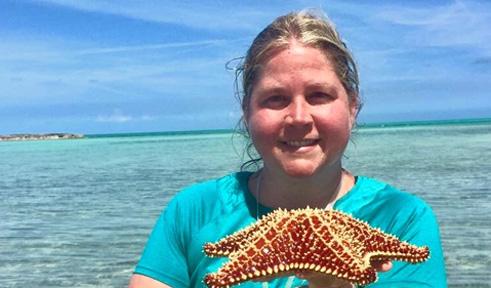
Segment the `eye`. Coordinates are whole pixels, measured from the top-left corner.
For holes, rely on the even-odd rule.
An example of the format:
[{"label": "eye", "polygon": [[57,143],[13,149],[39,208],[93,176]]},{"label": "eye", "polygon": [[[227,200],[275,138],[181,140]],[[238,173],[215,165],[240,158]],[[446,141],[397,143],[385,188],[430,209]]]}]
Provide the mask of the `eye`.
[{"label": "eye", "polygon": [[282,95],[273,95],[265,98],[262,102],[263,106],[267,108],[274,109],[279,109],[284,108],[288,103],[288,98]]},{"label": "eye", "polygon": [[308,102],[312,105],[320,104],[324,104],[332,101],[334,98],[333,96],[327,93],[323,92],[315,92],[308,95]]}]

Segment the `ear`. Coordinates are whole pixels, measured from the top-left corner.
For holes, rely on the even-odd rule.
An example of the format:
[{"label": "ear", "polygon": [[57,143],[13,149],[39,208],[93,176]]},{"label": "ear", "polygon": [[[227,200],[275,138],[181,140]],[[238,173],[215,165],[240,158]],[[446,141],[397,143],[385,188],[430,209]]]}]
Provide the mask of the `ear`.
[{"label": "ear", "polygon": [[249,118],[249,110],[246,106],[245,109],[243,106],[241,120],[243,123],[246,129],[248,130],[249,126],[248,120]]},{"label": "ear", "polygon": [[243,116],[242,114],[241,120],[243,124],[246,131],[249,131],[248,117],[246,117],[245,113]]},{"label": "ear", "polygon": [[349,121],[350,129],[353,129],[356,123],[357,116],[360,108],[358,101],[353,101],[355,102],[350,103],[350,108],[349,106],[350,112]]}]

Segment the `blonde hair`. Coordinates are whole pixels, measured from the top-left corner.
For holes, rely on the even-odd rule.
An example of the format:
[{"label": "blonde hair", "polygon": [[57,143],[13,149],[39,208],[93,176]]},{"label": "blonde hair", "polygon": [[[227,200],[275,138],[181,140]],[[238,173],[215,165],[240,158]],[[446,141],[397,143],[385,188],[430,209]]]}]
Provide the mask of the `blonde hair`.
[{"label": "blonde hair", "polygon": [[[319,12],[310,10],[306,10],[298,12],[294,12],[278,17],[256,36],[247,52],[243,62],[236,70],[236,92],[242,108],[243,114],[239,124],[239,129],[245,137],[250,139],[244,120],[248,113],[251,96],[255,85],[260,75],[262,65],[275,53],[287,48],[295,41],[307,46],[319,49],[331,61],[336,73],[347,93],[351,105],[355,105],[357,112],[361,109],[361,101],[359,95],[359,81],[357,67],[352,55],[336,30],[335,26],[326,16]],[[253,150],[253,145],[249,142],[246,152],[252,160],[243,164],[242,168],[247,167],[251,164],[256,163],[261,159]]]}]

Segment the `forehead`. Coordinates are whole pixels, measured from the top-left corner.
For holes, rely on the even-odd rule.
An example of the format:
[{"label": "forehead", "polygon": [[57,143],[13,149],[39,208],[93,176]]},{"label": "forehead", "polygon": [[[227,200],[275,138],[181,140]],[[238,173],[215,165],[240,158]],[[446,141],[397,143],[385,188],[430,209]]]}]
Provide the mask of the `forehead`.
[{"label": "forehead", "polygon": [[301,79],[307,82],[315,82],[329,84],[341,83],[337,76],[335,69],[328,57],[322,50],[308,46],[303,45],[296,42],[290,45],[286,48],[278,51],[270,56],[262,65],[257,83],[262,85],[270,83],[289,81],[293,78]]},{"label": "forehead", "polygon": [[298,42],[294,41],[287,46],[272,53],[267,58],[264,64],[266,67],[269,64],[275,65],[280,63],[277,62],[288,62],[289,64],[306,65],[310,65],[314,63],[331,65],[331,64],[328,58],[322,50],[309,46],[304,45]]}]

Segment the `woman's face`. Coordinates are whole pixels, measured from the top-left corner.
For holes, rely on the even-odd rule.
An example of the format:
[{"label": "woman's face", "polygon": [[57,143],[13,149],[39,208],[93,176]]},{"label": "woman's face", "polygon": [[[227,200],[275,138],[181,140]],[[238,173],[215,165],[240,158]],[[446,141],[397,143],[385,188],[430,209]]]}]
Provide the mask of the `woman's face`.
[{"label": "woman's face", "polygon": [[356,105],[349,102],[348,96],[332,65],[325,55],[319,49],[308,47],[293,41],[288,48],[273,55],[264,65],[258,80],[253,88],[246,120],[253,143],[259,153],[262,157],[266,168],[294,177],[306,177],[332,169],[340,169],[342,155],[348,142],[356,113]]}]

